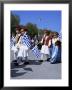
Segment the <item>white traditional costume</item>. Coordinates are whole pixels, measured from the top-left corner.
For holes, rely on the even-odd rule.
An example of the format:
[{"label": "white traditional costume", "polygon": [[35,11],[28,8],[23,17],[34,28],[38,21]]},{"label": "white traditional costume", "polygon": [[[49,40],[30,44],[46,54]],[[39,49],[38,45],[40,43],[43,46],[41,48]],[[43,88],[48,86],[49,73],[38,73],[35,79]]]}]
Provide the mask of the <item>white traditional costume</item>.
[{"label": "white traditional costume", "polygon": [[12,53],[11,57],[12,55],[12,60],[16,60],[17,58],[18,51],[17,44],[17,40],[20,36],[20,34],[16,34],[16,37],[12,37],[12,42],[10,43],[14,43],[13,44],[11,48],[11,55]]},{"label": "white traditional costume", "polygon": [[44,36],[41,41],[41,43],[43,43],[41,50],[42,55],[41,56],[41,60],[47,60],[47,59],[50,55],[49,46],[48,48],[49,44],[49,36]]},{"label": "white traditional costume", "polygon": [[21,36],[18,43],[17,47],[19,48],[18,56],[16,57],[20,57],[24,58],[28,56],[28,49],[29,49],[26,44],[22,41],[24,36]]},{"label": "white traditional costume", "polygon": [[20,37],[20,38],[18,42],[17,46],[19,49],[17,58],[18,57],[22,57],[24,59],[28,57],[29,49],[29,47],[25,44],[27,43],[23,42],[24,37],[26,34],[25,32],[24,35]]}]

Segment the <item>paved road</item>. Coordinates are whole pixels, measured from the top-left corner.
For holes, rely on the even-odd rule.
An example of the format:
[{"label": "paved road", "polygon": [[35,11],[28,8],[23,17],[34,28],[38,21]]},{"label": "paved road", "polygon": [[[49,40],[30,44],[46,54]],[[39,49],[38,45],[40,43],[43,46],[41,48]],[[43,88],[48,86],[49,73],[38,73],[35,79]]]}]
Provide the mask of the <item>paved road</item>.
[{"label": "paved road", "polygon": [[[14,64],[15,63],[11,63],[11,77],[13,79],[60,79],[61,77],[61,63],[55,64],[50,64],[50,62],[46,62],[46,61],[42,63],[39,63],[35,56],[33,55],[31,51],[29,53],[29,58],[28,56],[30,64],[28,65],[19,66],[15,66]],[[12,62],[12,58],[11,57],[11,61]]]}]

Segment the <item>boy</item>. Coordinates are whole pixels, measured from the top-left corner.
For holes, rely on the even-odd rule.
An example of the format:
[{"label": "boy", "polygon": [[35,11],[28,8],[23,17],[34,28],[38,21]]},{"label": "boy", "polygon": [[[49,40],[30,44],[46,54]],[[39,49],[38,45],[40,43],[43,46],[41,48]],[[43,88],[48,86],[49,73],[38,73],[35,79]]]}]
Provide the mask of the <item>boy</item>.
[{"label": "boy", "polygon": [[[17,63],[18,62],[18,65],[29,64],[27,56],[28,57],[28,52],[29,52],[29,49],[31,45],[31,39],[29,37],[27,33],[28,32],[28,29],[26,27],[22,27],[20,31],[21,31],[21,36],[18,42],[18,48],[19,48],[18,56],[17,57],[18,57]],[[24,42],[25,37],[27,37],[29,41],[30,42],[26,43]],[[27,44],[30,45],[30,46],[27,46]],[[23,61],[23,60],[25,60]],[[25,61],[25,62],[24,62]]]},{"label": "boy", "polygon": [[17,59],[18,50],[16,44],[17,46],[18,41],[20,37],[20,26],[17,26],[16,29],[16,36],[15,37],[11,37],[11,39],[13,42],[13,44],[11,48],[11,52],[13,52],[13,53],[14,58],[12,59],[16,61]]},{"label": "boy", "polygon": [[42,53],[41,58],[40,62],[46,61],[50,56],[49,43],[50,38],[49,35],[50,34],[47,29],[46,31],[45,29],[44,34],[44,35],[41,41],[41,44],[43,44],[41,50],[41,55]]}]

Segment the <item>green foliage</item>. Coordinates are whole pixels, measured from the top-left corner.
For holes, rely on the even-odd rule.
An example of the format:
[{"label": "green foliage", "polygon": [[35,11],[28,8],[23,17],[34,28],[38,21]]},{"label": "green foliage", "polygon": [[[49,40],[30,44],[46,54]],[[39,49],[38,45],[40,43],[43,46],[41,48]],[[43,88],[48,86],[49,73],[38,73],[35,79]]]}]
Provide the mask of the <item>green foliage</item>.
[{"label": "green foliage", "polygon": [[38,35],[38,29],[36,25],[37,24],[27,23],[26,27],[28,28],[28,32],[31,37],[35,37],[33,36]]},{"label": "green foliage", "polygon": [[20,20],[19,16],[15,15],[11,13],[11,33],[14,32],[15,34],[15,28],[18,24],[19,26]]}]

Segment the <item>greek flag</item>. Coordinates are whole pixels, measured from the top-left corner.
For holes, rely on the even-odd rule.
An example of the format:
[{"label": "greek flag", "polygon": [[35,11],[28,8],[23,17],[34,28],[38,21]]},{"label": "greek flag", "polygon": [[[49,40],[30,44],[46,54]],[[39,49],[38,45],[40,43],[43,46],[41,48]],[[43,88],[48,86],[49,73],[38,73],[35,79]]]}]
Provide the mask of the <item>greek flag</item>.
[{"label": "greek flag", "polygon": [[38,58],[42,55],[41,54],[39,50],[38,49],[37,45],[32,49],[32,53]]},{"label": "greek flag", "polygon": [[11,49],[14,44],[13,40],[12,39],[11,37],[10,42],[10,47]]},{"label": "greek flag", "polygon": [[[22,39],[22,43],[26,44],[28,48],[29,46],[29,49],[32,45],[31,44],[31,39],[27,36],[29,35],[24,35]],[[38,58],[39,58],[41,54],[39,50],[38,49],[37,45],[35,46],[31,49],[33,54]]]},{"label": "greek flag", "polygon": [[29,37],[27,36],[29,35],[24,35],[22,39],[22,43],[28,45],[26,46],[30,48],[31,46],[31,41]]}]

